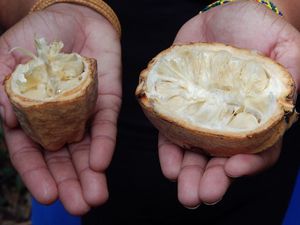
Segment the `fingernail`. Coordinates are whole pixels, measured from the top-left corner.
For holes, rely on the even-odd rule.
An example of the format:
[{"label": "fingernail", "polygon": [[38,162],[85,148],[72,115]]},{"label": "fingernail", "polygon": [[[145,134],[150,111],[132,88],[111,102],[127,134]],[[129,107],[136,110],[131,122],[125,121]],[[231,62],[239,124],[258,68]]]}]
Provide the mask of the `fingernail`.
[{"label": "fingernail", "polygon": [[186,206],[184,207],[190,210],[194,210],[198,208],[201,204],[199,204],[193,207],[190,207]]},{"label": "fingernail", "polygon": [[221,201],[222,199],[223,198],[220,199],[216,201],[211,203],[207,202],[202,202],[206,205],[210,205],[208,206],[215,205]]}]

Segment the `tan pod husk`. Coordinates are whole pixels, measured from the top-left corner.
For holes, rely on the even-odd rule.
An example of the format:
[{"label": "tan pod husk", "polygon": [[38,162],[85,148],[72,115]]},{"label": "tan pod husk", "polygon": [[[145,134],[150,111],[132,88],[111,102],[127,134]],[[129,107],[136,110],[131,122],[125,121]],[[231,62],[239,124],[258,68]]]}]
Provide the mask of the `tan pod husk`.
[{"label": "tan pod husk", "polygon": [[97,72],[97,64],[95,59],[82,57],[88,71],[86,79],[78,86],[48,101],[38,100],[33,100],[17,94],[12,91],[11,80],[12,76],[8,76],[5,81],[5,89],[15,112],[19,122],[25,133],[47,150],[53,151],[58,150],[66,144],[80,141],[84,136],[86,124],[93,112],[97,98],[97,89],[98,85]]},{"label": "tan pod husk", "polygon": [[[296,121],[298,116],[293,103],[296,94],[294,82],[287,70],[277,63],[268,58],[250,50],[240,49],[222,44],[218,43],[195,43],[183,45],[174,45],[159,54],[149,63],[147,68],[141,72],[140,77],[139,84],[136,90],[136,96],[146,116],[159,131],[172,142],[184,148],[214,156],[225,157],[243,153],[257,153],[266,150],[275,144],[284,134],[287,129]],[[172,69],[163,71],[160,67],[167,61],[172,66],[184,65],[189,68],[192,63],[189,62],[185,64],[184,60],[178,59],[177,53],[184,50],[187,55],[189,51],[206,51],[212,53],[222,51],[229,52],[232,56],[244,60],[253,60],[264,65],[264,67],[277,71],[279,78],[275,78],[269,75],[267,84],[270,85],[280,80],[283,84],[278,84],[282,93],[273,101],[274,107],[268,106],[268,101],[261,103],[258,108],[262,105],[266,108],[260,112],[271,116],[263,116],[257,120],[259,125],[252,129],[244,129],[228,128],[228,124],[238,117],[236,116],[241,112],[237,110],[232,114],[230,119],[223,129],[216,125],[215,129],[212,124],[219,124],[212,119],[211,125],[204,120],[205,126],[197,123],[195,118],[191,119],[197,112],[202,110],[203,103],[207,102],[214,103],[209,94],[206,97],[197,109],[190,113],[188,103],[198,101],[191,98],[186,97],[188,90],[199,91],[193,89],[189,86],[183,87],[185,81],[180,82],[180,75],[184,79],[188,80],[187,76],[200,80],[194,77],[196,73],[191,75],[186,74],[171,75],[166,79],[161,76],[168,74],[164,71],[172,71],[178,73]],[[236,80],[229,82],[229,90],[240,92],[239,88],[231,86]],[[246,106],[239,102],[245,111],[244,114],[252,114],[246,111]],[[249,123],[249,116],[246,120],[240,120],[239,125],[241,122]],[[180,95],[175,90],[180,83]],[[189,74],[193,71],[199,71],[194,68],[190,68]],[[216,81],[222,86],[225,82]],[[219,65],[215,64],[211,64],[211,68]],[[260,91],[254,91],[253,97]],[[244,79],[239,72],[239,79]],[[224,91],[220,96],[230,92]],[[166,93],[166,96],[160,96],[161,93]],[[221,97],[222,101],[225,102],[226,98]],[[180,113],[180,109],[188,114]],[[214,113],[208,113],[208,118]],[[276,88],[270,89],[276,92]],[[171,101],[178,105],[172,105]],[[219,120],[223,123],[223,117]],[[265,90],[270,86],[265,86]],[[227,114],[228,109],[224,109]],[[259,82],[257,86],[262,85]],[[202,61],[208,60],[207,58]]]},{"label": "tan pod husk", "polygon": [[[97,68],[95,59],[90,59],[84,58],[89,65],[88,69],[89,71],[88,78],[82,86],[72,90],[73,93],[66,93],[66,95],[48,102],[34,101],[15,94],[12,92],[9,77],[5,83],[5,88],[21,126],[27,135],[31,137],[35,141],[42,145],[45,149],[54,151],[59,149],[67,143],[79,142],[83,137],[85,130],[86,123],[93,111],[97,97],[97,76],[96,74]],[[70,99],[67,95],[72,96]]]}]

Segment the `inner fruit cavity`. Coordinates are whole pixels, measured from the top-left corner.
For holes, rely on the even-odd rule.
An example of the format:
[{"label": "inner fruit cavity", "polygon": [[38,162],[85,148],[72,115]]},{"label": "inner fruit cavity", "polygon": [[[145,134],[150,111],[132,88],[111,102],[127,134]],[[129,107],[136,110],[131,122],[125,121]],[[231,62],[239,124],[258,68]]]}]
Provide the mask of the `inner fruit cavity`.
[{"label": "inner fruit cavity", "polygon": [[267,121],[275,110],[276,104],[276,97],[280,91],[280,86],[274,77],[273,78],[265,65],[253,57],[239,57],[226,50],[200,50],[189,48],[182,48],[178,47],[173,49],[167,54],[158,59],[150,71],[145,83],[146,87],[145,93],[153,106],[155,111],[165,114],[172,118],[176,118],[193,125],[216,130],[229,131],[246,131],[255,129]]},{"label": "inner fruit cavity", "polygon": [[37,52],[36,56],[26,50],[22,49],[20,50],[33,58],[28,63],[19,65],[13,73],[12,76],[12,89],[18,93],[30,99],[41,100],[55,97],[78,86],[85,78],[84,68],[85,66],[82,57],[75,53],[67,54],[61,53],[63,46],[63,42],[54,42],[49,45],[46,42],[44,38],[34,40]]}]

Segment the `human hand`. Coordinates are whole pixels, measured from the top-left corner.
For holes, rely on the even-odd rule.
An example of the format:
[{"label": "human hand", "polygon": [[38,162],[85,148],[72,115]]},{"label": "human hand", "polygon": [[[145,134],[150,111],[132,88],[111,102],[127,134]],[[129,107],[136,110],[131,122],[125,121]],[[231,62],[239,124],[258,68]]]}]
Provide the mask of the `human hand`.
[{"label": "human hand", "polygon": [[[26,17],[0,37],[0,77],[1,81],[0,92],[0,110],[4,124],[5,137],[9,151],[12,163],[19,173],[26,186],[35,198],[41,203],[48,204],[59,198],[67,210],[72,214],[78,215],[86,213],[90,207],[104,203],[108,199],[108,194],[106,178],[104,173],[110,162],[113,154],[116,136],[116,124],[121,102],[121,62],[120,43],[118,35],[112,26],[104,17],[92,10],[82,6],[67,4],[56,4],[41,12],[38,12]],[[18,64],[26,61],[26,57],[17,52],[9,53],[12,48],[17,46],[34,51],[34,37],[44,37],[50,42],[57,40],[64,42],[64,52],[76,52],[84,56],[98,59],[98,77],[99,81],[98,98],[90,130],[81,142],[69,145],[56,152],[47,152],[28,138],[18,125],[15,115],[4,91],[3,82],[5,76],[11,73]]]},{"label": "human hand", "polygon": [[[199,14],[186,23],[179,31],[174,43],[205,42],[220,42],[242,48],[254,49],[270,57],[285,66],[292,75],[298,87],[299,86],[300,62],[300,36],[297,30],[284,20],[267,8],[252,1],[242,1],[227,4],[223,6],[216,7],[204,13]],[[163,174],[169,179],[178,181],[178,196],[179,200],[185,207],[194,208],[202,203],[209,204],[214,204],[220,201],[234,179],[243,176],[255,174],[268,168],[276,162],[280,154],[281,146],[281,141],[269,149],[259,154],[240,154],[228,158],[214,157],[208,157],[204,155],[185,150],[173,144],[160,134],[159,137],[159,156]]]}]

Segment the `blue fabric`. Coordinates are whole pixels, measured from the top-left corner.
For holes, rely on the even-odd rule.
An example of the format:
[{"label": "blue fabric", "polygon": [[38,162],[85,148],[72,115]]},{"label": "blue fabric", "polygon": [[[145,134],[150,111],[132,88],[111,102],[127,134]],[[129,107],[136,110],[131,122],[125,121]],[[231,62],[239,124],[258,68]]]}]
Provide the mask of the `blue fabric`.
[{"label": "blue fabric", "polygon": [[282,225],[300,225],[300,171],[299,169],[298,173],[294,188],[290,202]]},{"label": "blue fabric", "polygon": [[31,219],[32,225],[81,225],[81,218],[79,217],[73,216],[68,213],[64,208],[60,201],[56,201],[56,202],[50,205],[46,206],[39,203],[34,199],[32,197],[32,212]]}]

